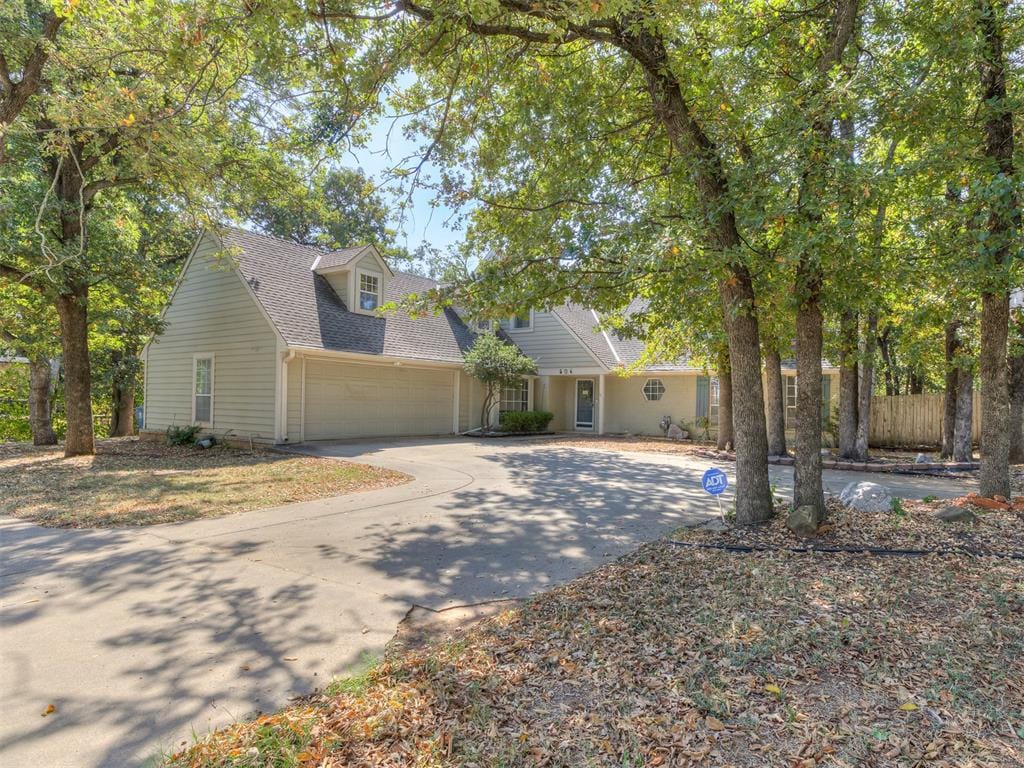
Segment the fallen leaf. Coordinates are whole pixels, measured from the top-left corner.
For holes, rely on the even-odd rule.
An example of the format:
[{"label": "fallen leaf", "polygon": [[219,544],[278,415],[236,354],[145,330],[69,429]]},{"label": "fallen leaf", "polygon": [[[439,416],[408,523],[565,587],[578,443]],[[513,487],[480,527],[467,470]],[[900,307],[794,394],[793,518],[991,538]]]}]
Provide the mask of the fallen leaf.
[{"label": "fallen leaf", "polygon": [[905,711],[914,711],[918,709],[917,705],[911,702],[907,702],[900,705],[899,709]]},{"label": "fallen leaf", "polygon": [[295,661],[299,658],[298,657],[292,656],[283,657],[284,662],[285,661]]},{"label": "fallen leaf", "polygon": [[56,712],[56,708],[52,703],[47,705],[43,712],[41,714],[42,717],[45,717],[55,712]]},{"label": "fallen leaf", "polygon": [[706,724],[709,729],[713,731],[722,731],[725,727],[721,721],[711,715],[706,718]]},{"label": "fallen leaf", "polygon": [[776,696],[781,696],[781,689],[778,685],[771,683],[764,685],[764,690]]}]

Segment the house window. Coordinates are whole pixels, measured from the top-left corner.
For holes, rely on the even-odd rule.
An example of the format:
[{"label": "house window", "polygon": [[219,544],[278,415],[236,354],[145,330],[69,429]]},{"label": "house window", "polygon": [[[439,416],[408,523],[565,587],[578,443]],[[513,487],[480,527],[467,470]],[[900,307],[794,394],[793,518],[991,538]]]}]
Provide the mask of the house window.
[{"label": "house window", "polygon": [[366,311],[372,311],[378,308],[380,304],[380,280],[379,276],[365,273],[360,273],[359,278],[359,291],[358,304],[360,309]]},{"label": "house window", "polygon": [[648,379],[645,384],[643,390],[644,396],[647,401],[657,401],[661,400],[665,392],[665,387],[661,379]]},{"label": "house window", "polygon": [[492,327],[492,323],[491,320],[483,320],[477,320],[476,326],[479,331],[490,331]]},{"label": "house window", "polygon": [[195,356],[193,363],[193,381],[194,385],[193,402],[193,424],[205,426],[212,426],[213,402],[213,356]]},{"label": "house window", "polygon": [[795,376],[785,376],[785,415],[787,427],[795,426],[796,422],[797,392],[797,380]]},{"label": "house window", "polygon": [[503,387],[501,393],[499,408],[500,413],[511,411],[525,411],[529,410],[529,379],[524,379],[517,385]]},{"label": "house window", "polygon": [[720,383],[718,377],[711,377],[709,384],[709,400],[708,419],[712,423],[717,425],[719,413]]},{"label": "house window", "polygon": [[502,330],[529,330],[532,326],[532,314],[528,312],[527,313],[500,320],[499,325]]}]

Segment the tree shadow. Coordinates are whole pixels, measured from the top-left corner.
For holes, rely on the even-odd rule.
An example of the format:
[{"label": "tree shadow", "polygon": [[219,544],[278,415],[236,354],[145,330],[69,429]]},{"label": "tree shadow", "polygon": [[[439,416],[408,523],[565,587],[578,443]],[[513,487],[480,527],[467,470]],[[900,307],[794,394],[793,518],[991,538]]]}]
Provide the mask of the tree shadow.
[{"label": "tree shadow", "polygon": [[[0,529],[3,556],[0,577],[4,605],[0,608],[0,685],[4,692],[4,716],[0,729],[0,764],[27,765],[30,758],[38,763],[110,766],[142,764],[157,743],[174,750],[164,739],[223,724],[259,709],[275,709],[285,703],[280,692],[306,693],[357,662],[368,646],[348,636],[352,657],[327,670],[322,659],[360,620],[348,614],[324,618],[317,609],[326,602],[340,602],[329,583],[259,564],[266,543],[240,539],[217,547],[177,545],[139,532],[111,531],[82,532],[6,523]],[[51,716],[39,717],[49,703],[57,708]]]},{"label": "tree shadow", "polygon": [[476,485],[449,494],[439,507],[448,513],[409,527],[406,519],[370,524],[356,539],[358,556],[324,548],[320,557],[358,559],[384,575],[397,586],[414,581],[416,590],[393,589],[389,597],[431,607],[531,594],[568,579],[684,525],[699,523],[718,513],[717,504],[700,489],[701,470],[631,460],[609,453],[541,446],[531,451],[497,451],[479,458],[500,464],[510,482],[481,487]]}]

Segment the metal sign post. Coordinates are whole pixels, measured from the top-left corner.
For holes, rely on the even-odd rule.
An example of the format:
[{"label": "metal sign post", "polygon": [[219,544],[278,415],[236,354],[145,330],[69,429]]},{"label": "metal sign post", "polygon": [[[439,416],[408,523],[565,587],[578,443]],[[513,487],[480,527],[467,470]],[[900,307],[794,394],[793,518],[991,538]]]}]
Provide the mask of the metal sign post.
[{"label": "metal sign post", "polygon": [[705,491],[715,497],[718,504],[720,515],[723,522],[725,522],[724,511],[722,507],[721,496],[728,487],[728,478],[724,471],[716,468],[710,468],[702,475],[702,486]]}]

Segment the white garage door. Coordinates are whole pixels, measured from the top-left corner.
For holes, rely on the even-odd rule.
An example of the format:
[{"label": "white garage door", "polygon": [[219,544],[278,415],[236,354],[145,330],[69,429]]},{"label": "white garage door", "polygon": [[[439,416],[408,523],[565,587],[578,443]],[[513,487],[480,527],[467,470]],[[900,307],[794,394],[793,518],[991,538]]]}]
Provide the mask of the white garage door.
[{"label": "white garage door", "polygon": [[315,361],[309,360],[306,365],[305,410],[305,436],[307,440],[386,436],[449,434],[453,427],[454,371],[421,369],[399,366],[381,366]]}]

